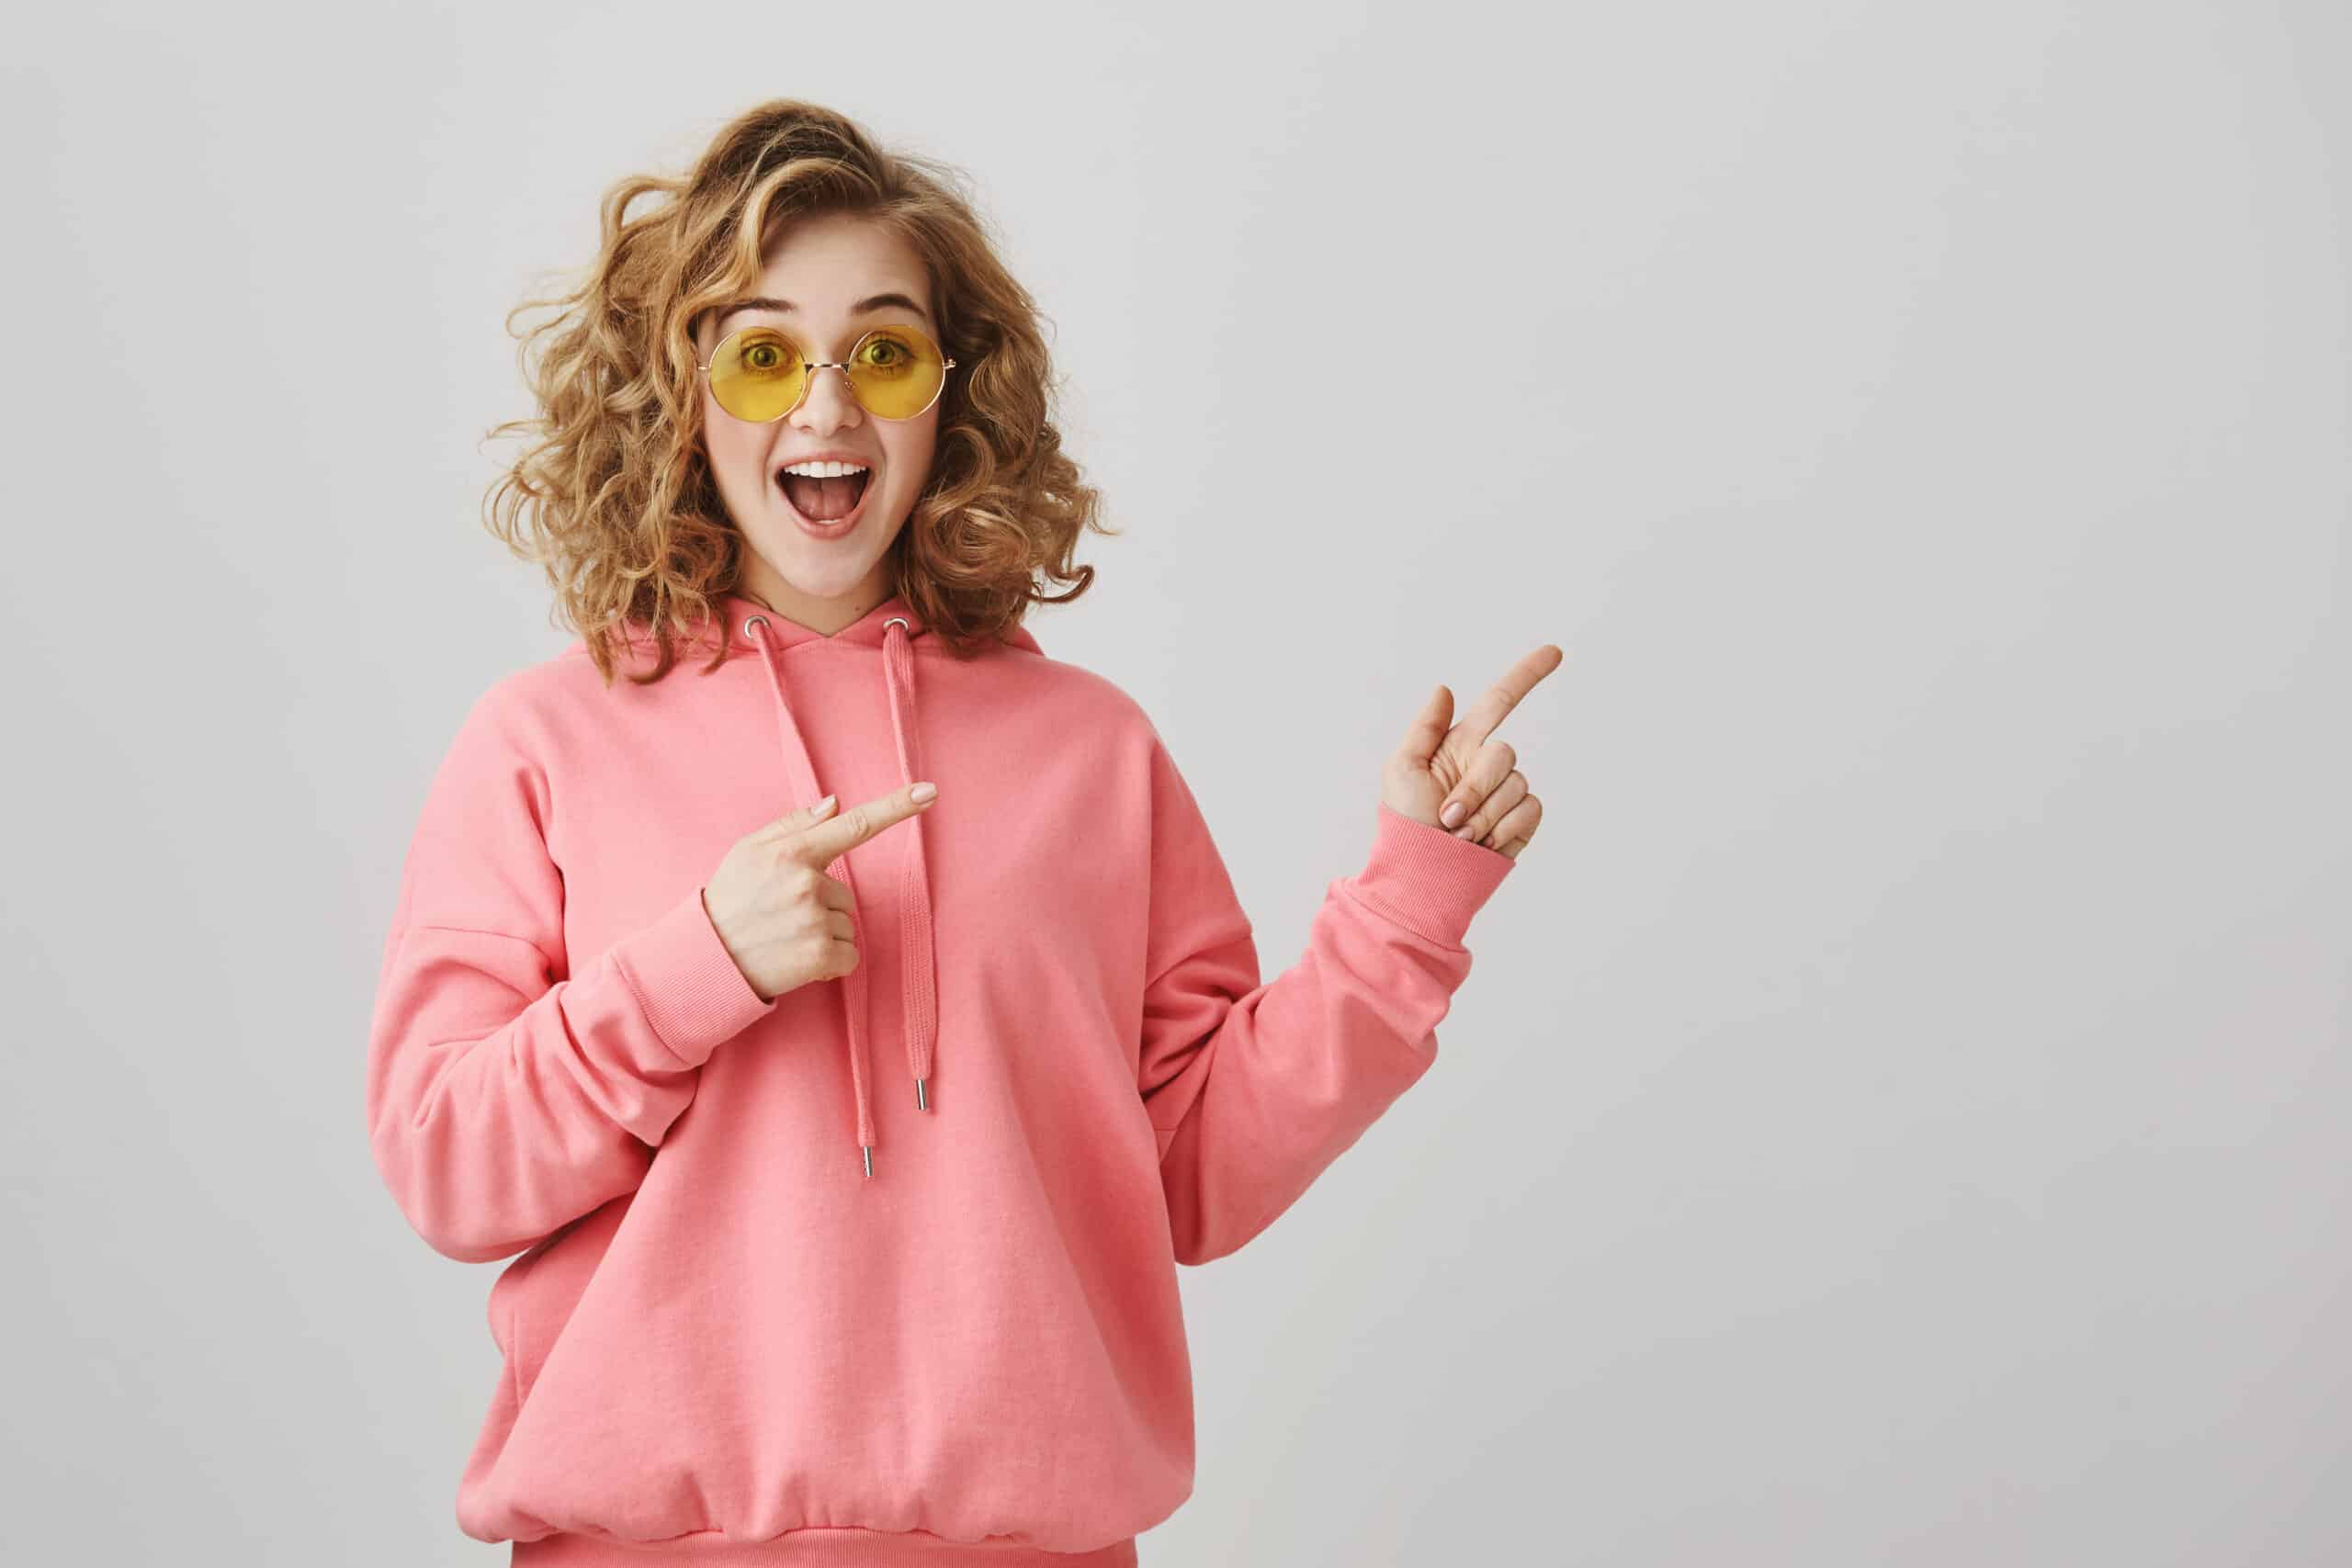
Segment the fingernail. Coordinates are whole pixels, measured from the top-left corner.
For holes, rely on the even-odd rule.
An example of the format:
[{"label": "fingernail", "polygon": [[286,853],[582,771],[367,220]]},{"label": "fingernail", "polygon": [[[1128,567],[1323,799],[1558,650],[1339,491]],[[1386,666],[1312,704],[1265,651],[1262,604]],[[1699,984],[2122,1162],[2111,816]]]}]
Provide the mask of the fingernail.
[{"label": "fingernail", "polygon": [[830,810],[837,802],[837,795],[829,795],[816,803],[811,808],[813,812],[820,813]]},{"label": "fingernail", "polygon": [[915,784],[910,791],[911,798],[918,802],[929,801],[938,793],[934,784],[927,781]]},{"label": "fingernail", "polygon": [[1452,829],[1459,826],[1467,814],[1467,807],[1464,802],[1457,800],[1450,803],[1441,813],[1441,819],[1447,828]]}]

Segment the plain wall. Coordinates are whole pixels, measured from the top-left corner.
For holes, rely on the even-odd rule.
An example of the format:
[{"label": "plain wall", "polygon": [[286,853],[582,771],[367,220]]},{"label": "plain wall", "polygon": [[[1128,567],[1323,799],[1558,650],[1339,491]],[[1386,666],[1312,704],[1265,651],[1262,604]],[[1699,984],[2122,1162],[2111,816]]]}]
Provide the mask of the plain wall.
[{"label": "plain wall", "polygon": [[440,1258],[408,1230],[372,1168],[359,1101],[367,1023],[400,863],[430,772],[479,691],[565,645],[541,581],[481,527],[497,421],[528,413],[503,312],[593,254],[597,199],[630,170],[676,171],[725,118],[766,96],[811,96],[967,171],[1054,327],[1065,434],[1127,536],[1088,543],[1097,588],[1029,623],[1045,648],[1132,691],[1184,759],[1275,972],[1295,959],[1325,883],[1362,863],[1384,755],[1435,682],[1464,700],[1542,641],[1567,658],[1504,728],[1547,810],[1541,834],[1468,938],[1476,959],[1428,1077],[1243,1253],[1182,1277],[1197,1378],[1198,1489],[1141,1547],[1147,1564],[2322,1563],[2352,1551],[2347,998],[2352,992],[2346,86],[2352,20],[2338,4],[1713,4],[1622,6],[66,6],[16,23],[0,74],[9,291],[6,958],[8,1561],[503,1564],[454,1527],[454,1488],[498,1373],[481,1303],[496,1269]]}]

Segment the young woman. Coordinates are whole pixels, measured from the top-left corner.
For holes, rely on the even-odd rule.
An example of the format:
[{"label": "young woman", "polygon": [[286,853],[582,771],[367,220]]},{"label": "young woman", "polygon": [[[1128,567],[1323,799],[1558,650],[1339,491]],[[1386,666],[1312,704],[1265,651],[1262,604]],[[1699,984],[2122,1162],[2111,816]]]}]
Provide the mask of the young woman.
[{"label": "young woman", "polygon": [[886,152],[838,114],[784,100],[729,124],[684,180],[629,179],[606,202],[603,254],[537,366],[541,440],[503,482],[508,544],[544,564],[579,643],[491,685],[464,719],[423,806],[385,948],[365,1087],[373,1155],[401,1213],[444,1255],[509,1263],[488,1297],[504,1371],[458,1488],[458,1525],[523,1564],[1124,1564],[1193,1488],[1193,1409],[1175,1266],[1223,1257],[1261,1233],[1433,1062],[1436,1025],[1471,966],[1464,932],[1534,833],[1541,808],[1494,728],[1561,655],[1548,644],[1519,663],[1457,724],[1439,686],[1385,765],[1365,865],[1330,885],[1299,963],[1262,983],[1250,929],[1194,799],[1148,716],[1110,680],[1046,656],[1020,623],[1040,579],[1090,584],[1070,553],[1098,506],[1048,421],[1049,365],[1031,299],[1002,267],[948,170]]}]

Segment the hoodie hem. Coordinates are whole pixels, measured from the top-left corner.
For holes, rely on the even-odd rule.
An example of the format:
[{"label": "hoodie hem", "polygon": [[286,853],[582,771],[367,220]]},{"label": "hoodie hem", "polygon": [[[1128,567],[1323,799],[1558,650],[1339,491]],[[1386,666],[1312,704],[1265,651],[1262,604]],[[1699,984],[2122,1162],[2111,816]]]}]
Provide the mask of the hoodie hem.
[{"label": "hoodie hem", "polygon": [[731,1540],[718,1530],[699,1531],[659,1540],[637,1541],[563,1530],[537,1540],[513,1541],[512,1568],[647,1568],[664,1563],[691,1563],[711,1568],[1134,1568],[1138,1561],[1135,1537],[1085,1552],[1058,1552],[998,1536],[979,1542],[956,1541],[925,1531],[885,1531],[848,1527],[814,1527],[790,1530],[763,1540]]}]

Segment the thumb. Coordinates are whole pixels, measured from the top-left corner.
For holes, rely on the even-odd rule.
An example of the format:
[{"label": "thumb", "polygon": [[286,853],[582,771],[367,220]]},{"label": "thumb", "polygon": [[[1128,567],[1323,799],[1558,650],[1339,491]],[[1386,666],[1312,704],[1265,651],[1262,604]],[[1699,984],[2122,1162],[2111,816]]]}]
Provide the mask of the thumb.
[{"label": "thumb", "polygon": [[1430,764],[1451,727],[1453,704],[1453,694],[1448,687],[1441,683],[1434,690],[1408,728],[1398,748],[1397,756],[1424,769]]}]

